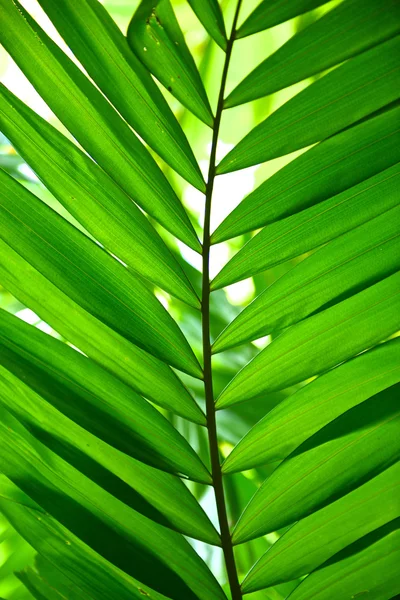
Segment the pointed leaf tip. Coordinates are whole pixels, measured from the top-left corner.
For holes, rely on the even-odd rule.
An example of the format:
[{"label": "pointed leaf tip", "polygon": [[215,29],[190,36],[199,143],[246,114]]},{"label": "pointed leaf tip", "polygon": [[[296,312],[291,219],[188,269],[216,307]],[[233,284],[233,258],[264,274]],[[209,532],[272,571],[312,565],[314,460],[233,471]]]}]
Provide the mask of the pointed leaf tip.
[{"label": "pointed leaf tip", "polygon": [[192,56],[187,46],[183,35],[169,0],[142,0],[129,25],[127,35],[127,39],[133,51],[148,69],[164,86],[172,94],[187,108],[208,126],[212,128],[214,119],[208,99],[200,76]]}]

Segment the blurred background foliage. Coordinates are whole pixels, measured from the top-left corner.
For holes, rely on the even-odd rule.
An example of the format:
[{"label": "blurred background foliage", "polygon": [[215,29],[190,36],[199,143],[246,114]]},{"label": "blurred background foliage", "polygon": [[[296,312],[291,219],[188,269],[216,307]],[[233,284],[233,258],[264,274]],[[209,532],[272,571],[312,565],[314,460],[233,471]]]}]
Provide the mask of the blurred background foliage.
[{"label": "blurred background foliage", "polygon": [[[339,4],[340,0],[334,1],[271,29],[240,40],[235,44],[227,84],[227,94],[256,66],[297,32]],[[203,79],[211,104],[215,108],[224,53],[207,35],[186,0],[172,0],[175,11]],[[215,186],[212,211],[212,230],[216,227],[248,193],[301,152],[296,152],[261,165],[218,177]],[[212,294],[211,320],[213,338],[259,293],[304,257],[300,257]],[[311,78],[268,97],[224,111],[218,153],[219,160],[252,128],[313,80]],[[32,597],[14,573],[28,567],[34,561],[34,552],[0,514],[0,600],[24,600]],[[223,455],[227,455],[235,443],[272,407],[295,390],[290,388],[224,411],[219,416],[220,447]],[[4,136],[0,135],[0,165],[38,197],[77,227],[82,228],[42,184]],[[10,57],[0,47],[0,77],[2,82],[27,104],[67,136],[69,134],[40,97]],[[233,524],[255,490],[276,465],[227,476],[226,491],[230,519]],[[183,127],[203,172],[207,172],[211,138],[211,130],[185,109],[168,92],[161,88]],[[244,364],[272,339],[267,337],[214,357],[215,387],[217,394]],[[159,289],[154,291],[181,327],[197,354],[201,356],[201,333],[200,314]],[[203,217],[204,197],[162,162],[162,168],[189,212],[199,232]],[[200,287],[201,258],[153,222],[160,233],[174,251],[196,288]],[[0,307],[53,336],[60,337],[52,328],[0,286]],[[237,568],[243,575],[281,532],[277,532],[236,548]],[[208,443],[205,430],[172,414],[168,416],[194,447],[204,461],[208,463]],[[212,247],[211,277],[215,276],[232,255],[255,233],[248,234]],[[101,0],[124,34],[140,0]],[[69,56],[73,56],[35,0],[20,0],[22,4]],[[195,541],[195,547],[224,583],[220,550]],[[298,582],[293,582],[251,595],[254,600],[282,600]],[[212,490],[191,482],[191,490],[216,522]],[[203,393],[201,382],[188,376],[182,377],[201,403]],[[234,1],[222,0],[221,4],[228,30],[233,16]],[[240,22],[244,21],[260,0],[246,0],[243,4]]]}]

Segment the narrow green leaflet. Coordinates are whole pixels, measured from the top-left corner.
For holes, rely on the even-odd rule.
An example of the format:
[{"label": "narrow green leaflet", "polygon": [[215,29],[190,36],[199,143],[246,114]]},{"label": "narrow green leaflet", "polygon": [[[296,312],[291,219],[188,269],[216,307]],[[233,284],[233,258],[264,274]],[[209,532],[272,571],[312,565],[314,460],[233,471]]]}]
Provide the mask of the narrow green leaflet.
[{"label": "narrow green leaflet", "polygon": [[[132,457],[161,469],[209,480],[206,469],[188,443],[160,413],[131,389],[95,363],[62,342],[47,335],[5,312],[0,311],[0,363],[61,412],[99,438]],[[8,386],[11,391],[13,386],[10,380]],[[15,395],[19,387],[15,382]]]},{"label": "narrow green leaflet", "polygon": [[356,598],[369,597],[374,600],[395,600],[400,592],[400,582],[398,566],[400,559],[400,519],[396,519],[387,525],[380,528],[336,555],[322,567],[310,575],[289,596],[290,600],[330,600],[334,598]]},{"label": "narrow green leaflet", "polygon": [[221,393],[217,402],[217,408],[221,408],[256,397],[263,393],[279,390],[319,374],[387,338],[400,328],[400,271],[393,275],[357,294],[291,327],[278,337],[239,372]]},{"label": "narrow green leaflet", "polygon": [[[14,485],[5,475],[1,473],[0,476],[0,491],[1,489],[0,499],[14,502],[19,505],[27,507],[32,509],[45,515],[45,511],[39,506],[21,490]],[[8,533],[4,535],[2,532],[1,542],[5,541],[8,537]],[[6,533],[10,530],[6,529]]]},{"label": "narrow green leaflet", "polygon": [[309,437],[339,416],[365,400],[400,381],[400,339],[394,339],[365,352],[314,380],[280,403],[253,427],[234,448],[223,464],[223,472],[228,473],[245,470],[284,459]]},{"label": "narrow green leaflet", "polygon": [[74,144],[23,103],[6,88],[0,84],[0,128],[20,154],[64,207],[107,249],[128,265],[132,269],[173,295],[195,307],[199,308],[199,300],[182,269],[158,234],[141,211],[122,190],[102,169]]},{"label": "narrow green leaflet", "polygon": [[178,326],[166,310],[144,283],[108,254],[95,243],[38,199],[4,171],[0,171],[0,237],[56,286],[90,313],[132,342],[164,361],[194,376],[202,378],[202,371],[189,345]]},{"label": "narrow green leaflet", "polygon": [[[10,372],[0,366],[0,374],[1,404],[42,443],[101,487],[145,516],[163,525],[213,544],[220,545],[219,537],[200,507],[194,508],[192,515],[186,511],[189,505],[195,505],[195,501],[179,479],[171,476],[159,480],[160,488],[154,488],[154,484],[158,483],[157,476],[152,468],[136,469],[136,462],[131,460],[66,417],[52,407]],[[211,478],[204,467],[190,455],[186,447],[182,452],[182,463],[186,463],[187,470],[202,483],[209,483]],[[142,481],[146,474],[153,484],[152,495]],[[171,506],[160,509],[160,498],[156,501],[153,497],[160,494],[164,496],[164,501]],[[170,513],[172,503],[180,517],[170,520]],[[167,501],[168,493],[173,497]]]},{"label": "narrow green leaflet", "polygon": [[400,438],[398,434],[400,423],[400,408],[398,400],[400,389],[400,383],[355,407],[326,426],[306,441],[285,460],[279,466],[255,494],[241,516],[233,534],[233,543],[240,543],[279,529],[300,519],[340,498],[397,462],[400,456]]},{"label": "narrow green leaflet", "polygon": [[123,571],[159,592],[183,600],[204,600],[224,598],[223,592],[205,564],[182,536],[150,520],[129,507],[101,488],[32,437],[28,432],[24,433],[0,423],[2,446],[0,452],[1,471],[45,510],[92,548]]},{"label": "narrow green leaflet", "polygon": [[263,555],[246,577],[242,585],[243,592],[249,593],[306,575],[315,569],[345,547],[400,516],[400,464],[397,463],[366,483],[340,499],[295,524]]},{"label": "narrow green leaflet", "polygon": [[48,583],[34,568],[28,567],[22,571],[16,572],[15,575],[23,584],[35,599],[40,600],[83,600],[83,597],[79,591],[71,589],[71,586],[68,591],[70,595],[69,598],[66,596],[56,588]]},{"label": "narrow green leaflet", "polygon": [[369,178],[393,165],[400,160],[400,108],[398,107],[361,123],[318,144],[281,169],[252,192],[233,210],[212,235],[212,242],[217,243],[263,226],[302,210],[329,198]]},{"label": "narrow green leaflet", "polygon": [[250,240],[223,268],[213,281],[211,286],[213,290],[220,288],[282,263],[311,250],[353,229],[397,205],[400,173],[400,162],[395,165],[347,190],[314,206],[268,226]]},{"label": "narrow green leaflet", "polygon": [[71,49],[89,74],[126,120],[151,147],[174,169],[201,191],[205,191],[205,185],[198,165],[187,140],[175,117],[151,76],[136,57],[131,52],[124,36],[101,3],[96,0],[81,0],[78,5],[74,0],[62,0],[56,3],[49,0],[40,0],[41,5]]},{"label": "narrow green leaflet", "polygon": [[0,239],[0,282],[10,292],[79,349],[141,394],[159,404],[188,419],[201,424],[205,424],[205,416],[176,375],[168,366],[131,343],[86,311],[50,282],[9,246]]},{"label": "narrow green leaflet", "polygon": [[[32,366],[26,362],[18,364],[13,358],[12,349],[16,346],[9,342],[1,352],[1,362],[56,408],[75,421],[90,431],[101,439],[91,436],[93,443],[83,448],[85,454],[91,455],[95,462],[81,460],[80,464],[87,468],[91,464],[100,463],[105,469],[98,468],[93,474],[102,477],[105,487],[112,486],[113,493],[119,495],[128,504],[135,502],[143,512],[154,520],[194,538],[218,545],[218,537],[198,503],[179,478],[152,467],[129,456],[135,456],[132,437],[127,427],[120,433],[127,439],[117,441],[110,431],[106,437],[103,429],[116,423],[107,413],[108,420],[102,427],[94,421],[96,414],[84,403],[79,413],[73,411],[74,406],[72,402],[80,381],[75,386],[71,385],[69,395],[63,398],[61,383],[56,389],[58,396],[50,393],[46,380],[34,379]],[[111,395],[114,383],[116,405],[118,398],[118,391],[121,387],[115,378],[104,376],[104,370],[94,367],[87,361],[82,367],[86,368],[88,378],[99,375],[97,386],[86,384],[89,391],[94,388],[94,394],[103,383],[108,386]],[[35,340],[36,335],[31,334],[27,336],[26,342],[32,345],[33,362],[42,366],[41,359],[50,361],[57,358],[53,345],[49,343],[49,351],[45,354]],[[127,386],[122,386],[122,390],[126,389],[126,403],[132,402],[131,412],[135,411],[137,415],[137,426],[145,425],[138,409],[138,402],[134,403],[134,396]],[[70,445],[57,444],[56,449],[69,459],[79,459],[79,453],[69,454]],[[21,347],[25,341],[16,327],[10,328],[2,318],[2,327],[15,335]],[[154,440],[160,420],[155,417],[153,431],[153,445],[161,442]],[[54,371],[49,368],[43,371],[42,377],[54,377]],[[143,447],[150,453],[149,441],[142,440]],[[99,440],[104,439],[121,451],[115,450]],[[82,389],[86,378],[79,372],[75,374],[82,379]],[[66,378],[62,372],[59,381],[64,382]],[[136,502],[140,495],[143,499],[140,504]],[[132,449],[128,453],[127,446],[132,443]],[[85,408],[88,408],[88,416],[84,417]],[[85,401],[85,395],[81,392],[81,400]],[[164,457],[164,467],[169,459]],[[47,344],[46,340],[41,339],[41,344]],[[133,489],[139,496],[132,494]],[[143,439],[147,435],[143,431]],[[48,436],[46,444],[51,440]],[[66,406],[69,401],[72,406]]]},{"label": "narrow green leaflet", "polygon": [[[33,587],[35,584],[39,586],[39,581],[47,586],[42,588],[43,594],[51,594],[51,590],[57,590],[57,593],[60,594],[63,600],[83,600],[81,589],[73,583],[69,576],[64,573],[55,565],[39,554],[36,555],[33,563],[21,572],[15,574],[22,581],[26,582],[28,588],[30,583]],[[46,595],[44,600],[54,600],[51,596],[48,599]],[[57,596],[55,600],[60,600]],[[39,596],[38,600],[43,599]],[[164,599],[161,595],[160,597]]]},{"label": "narrow green leaflet", "polygon": [[378,3],[374,0],[346,0],[334,9],[292,38],[258,66],[231,92],[224,104],[228,108],[273,93],[336,65],[400,33],[400,6],[397,0],[383,0]]},{"label": "narrow green leaflet", "polygon": [[[11,589],[17,593],[21,600],[32,600],[30,597],[23,594],[23,590],[18,584],[15,579],[15,571],[22,568],[27,564],[30,564],[34,558],[34,551],[12,526],[0,509],[0,545],[1,549],[0,572],[0,591],[2,600],[6,600],[5,597]],[[0,497],[4,498],[9,497],[8,489],[3,485],[3,477],[0,473]]]},{"label": "narrow green leaflet", "polygon": [[391,274],[400,269],[400,205],[333,240],[292,269],[263,292],[233,320],[212,345],[214,354],[247,341],[256,339],[294,324],[320,309],[337,301]]},{"label": "narrow green leaflet", "polygon": [[[49,561],[54,569],[69,579],[71,592],[84,600],[113,600],[117,598],[123,600],[143,600],[144,592],[153,600],[164,600],[165,597],[127,575],[92,549],[47,513],[42,510],[36,503],[32,506],[32,500],[9,480],[7,488],[9,498],[3,498],[0,494],[0,504],[1,510],[19,533],[44,557]],[[5,485],[4,475],[0,484]],[[23,502],[20,500],[23,493]]]},{"label": "narrow green leaflet", "polygon": [[224,21],[218,0],[187,0],[195,13],[209,34],[222,49],[226,50],[227,41]]},{"label": "narrow green leaflet", "polygon": [[393,39],[377,46],[346,62],[338,68],[312,84],[286,103],[255,128],[230,151],[217,167],[217,174],[227,173],[273,159],[323,140],[394,101],[400,97],[400,66],[397,58],[400,51],[400,35]]},{"label": "narrow green leaflet", "polygon": [[241,38],[275,26],[292,18],[325,4],[328,0],[289,0],[282,2],[282,0],[262,0],[257,7],[239,28],[235,38]]},{"label": "narrow green leaflet", "polygon": [[172,233],[195,250],[200,251],[200,245],[185,210],[158,166],[142,143],[99,91],[80,70],[43,31],[16,1],[0,0],[2,15],[0,33],[3,45],[49,106],[78,141],[104,170],[114,179],[131,198]]},{"label": "narrow green leaflet", "polygon": [[128,42],[134,52],[148,69],[179,101],[202,121],[211,127],[213,126],[213,116],[205,90],[199,73],[189,50],[169,0],[142,0],[130,23],[127,34]]}]

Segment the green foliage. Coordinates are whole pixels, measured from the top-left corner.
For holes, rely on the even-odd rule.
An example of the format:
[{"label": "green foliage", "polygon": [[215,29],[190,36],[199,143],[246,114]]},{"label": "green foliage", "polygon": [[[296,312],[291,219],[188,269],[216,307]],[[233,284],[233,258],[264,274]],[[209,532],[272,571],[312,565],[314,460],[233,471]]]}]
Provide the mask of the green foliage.
[{"label": "green foliage", "polygon": [[128,42],[134,52],[148,69],[164,86],[171,93],[199,118],[212,128],[213,122],[213,117],[210,105],[201,79],[192,56],[187,46],[169,0],[158,0],[156,3],[152,0],[142,2],[130,23],[127,35]]},{"label": "green foliage", "polygon": [[[359,598],[389,600],[400,594],[399,557],[400,356],[399,63],[400,6],[398,0],[337,0],[327,3],[320,0],[143,0],[127,4],[92,0],[38,0],[58,33],[48,34],[39,12],[17,0],[1,0],[0,41],[53,113],[47,120],[0,83],[0,265],[0,553],[0,595],[8,600],[123,600],[145,598],[157,600],[239,600],[249,593],[254,600],[330,600]],[[240,299],[231,284],[247,292]]]}]

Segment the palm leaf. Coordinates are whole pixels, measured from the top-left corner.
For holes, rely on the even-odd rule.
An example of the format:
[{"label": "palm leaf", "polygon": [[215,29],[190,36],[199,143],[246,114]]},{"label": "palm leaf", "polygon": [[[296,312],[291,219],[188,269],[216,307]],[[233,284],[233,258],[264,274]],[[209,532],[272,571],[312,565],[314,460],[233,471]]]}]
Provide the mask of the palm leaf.
[{"label": "palm leaf", "polygon": [[[251,2],[143,0],[133,7],[94,0],[38,0],[55,30],[16,1],[2,0],[1,43],[59,121],[51,124],[0,83],[0,184],[0,376],[0,542],[7,545],[10,530],[18,541],[0,570],[15,588],[1,587],[8,600],[109,600],[147,597],[156,600],[239,600],[251,592],[256,599],[290,600],[368,597],[385,600],[400,594],[398,569],[400,376],[399,231],[399,6],[395,0],[326,2],[318,0]],[[252,170],[217,180],[217,176],[262,164],[251,189]],[[208,154],[207,181],[196,158]],[[246,301],[234,299],[237,289],[253,289]],[[225,157],[217,163],[223,142],[231,144]],[[210,225],[214,216],[222,221],[212,234]],[[204,206],[188,185],[205,195]],[[221,289],[251,277],[243,286]]]},{"label": "palm leaf", "polygon": [[[151,591],[148,587],[128,576],[103,558],[43,510],[16,486],[9,480],[2,479],[2,484],[7,492],[6,497],[0,498],[2,511],[7,515],[9,519],[16,523],[18,531],[50,562],[55,572],[59,571],[61,578],[65,574],[69,581],[69,594],[77,594],[80,599],[83,593],[87,593],[89,598],[109,599],[111,594],[115,594],[121,599],[142,598],[144,592]],[[166,597],[151,590],[157,600],[161,600]],[[73,545],[74,552],[70,552]]]},{"label": "palm leaf", "polygon": [[[1,424],[3,444],[1,458],[2,472],[51,514],[73,531],[78,531],[82,539],[112,563],[134,577],[139,575],[144,583],[151,584],[159,591],[168,594],[171,588],[177,597],[196,598],[223,597],[219,587],[211,574],[191,547],[180,535],[161,527],[126,505],[90,480],[51,451],[37,442],[33,443],[30,435],[24,428],[18,427],[16,431]],[[156,572],[158,581],[153,581]],[[14,452],[17,444],[19,452]]]},{"label": "palm leaf", "polygon": [[27,304],[77,347],[145,396],[197,422],[204,423],[204,416],[182,383],[168,366],[129,342],[86,311],[44,277],[8,245],[0,239],[0,281],[23,302]]},{"label": "palm leaf", "polygon": [[[219,538],[209,521],[180,480],[143,464],[132,460],[101,441],[51,408],[36,394],[22,384],[18,384],[15,377],[9,372],[2,368],[1,375],[1,385],[3,394],[2,405],[40,442],[114,496],[143,515],[169,528],[199,539],[219,545]],[[180,497],[179,508],[179,518],[175,516],[178,505],[173,499],[168,507],[164,507],[167,497],[171,495]],[[40,425],[35,418],[35,414],[41,417]],[[136,492],[129,495],[130,488]],[[157,487],[157,497],[153,491]],[[190,459],[185,462],[190,465]]]},{"label": "palm leaf", "polygon": [[[120,264],[114,260],[97,245],[39,201],[12,178],[0,171],[1,197],[0,236],[43,275],[78,304],[125,337],[162,360],[201,378],[201,370],[181,331],[161,304],[140,280],[132,275]],[[185,358],[178,360],[182,347],[186,347]]]}]

